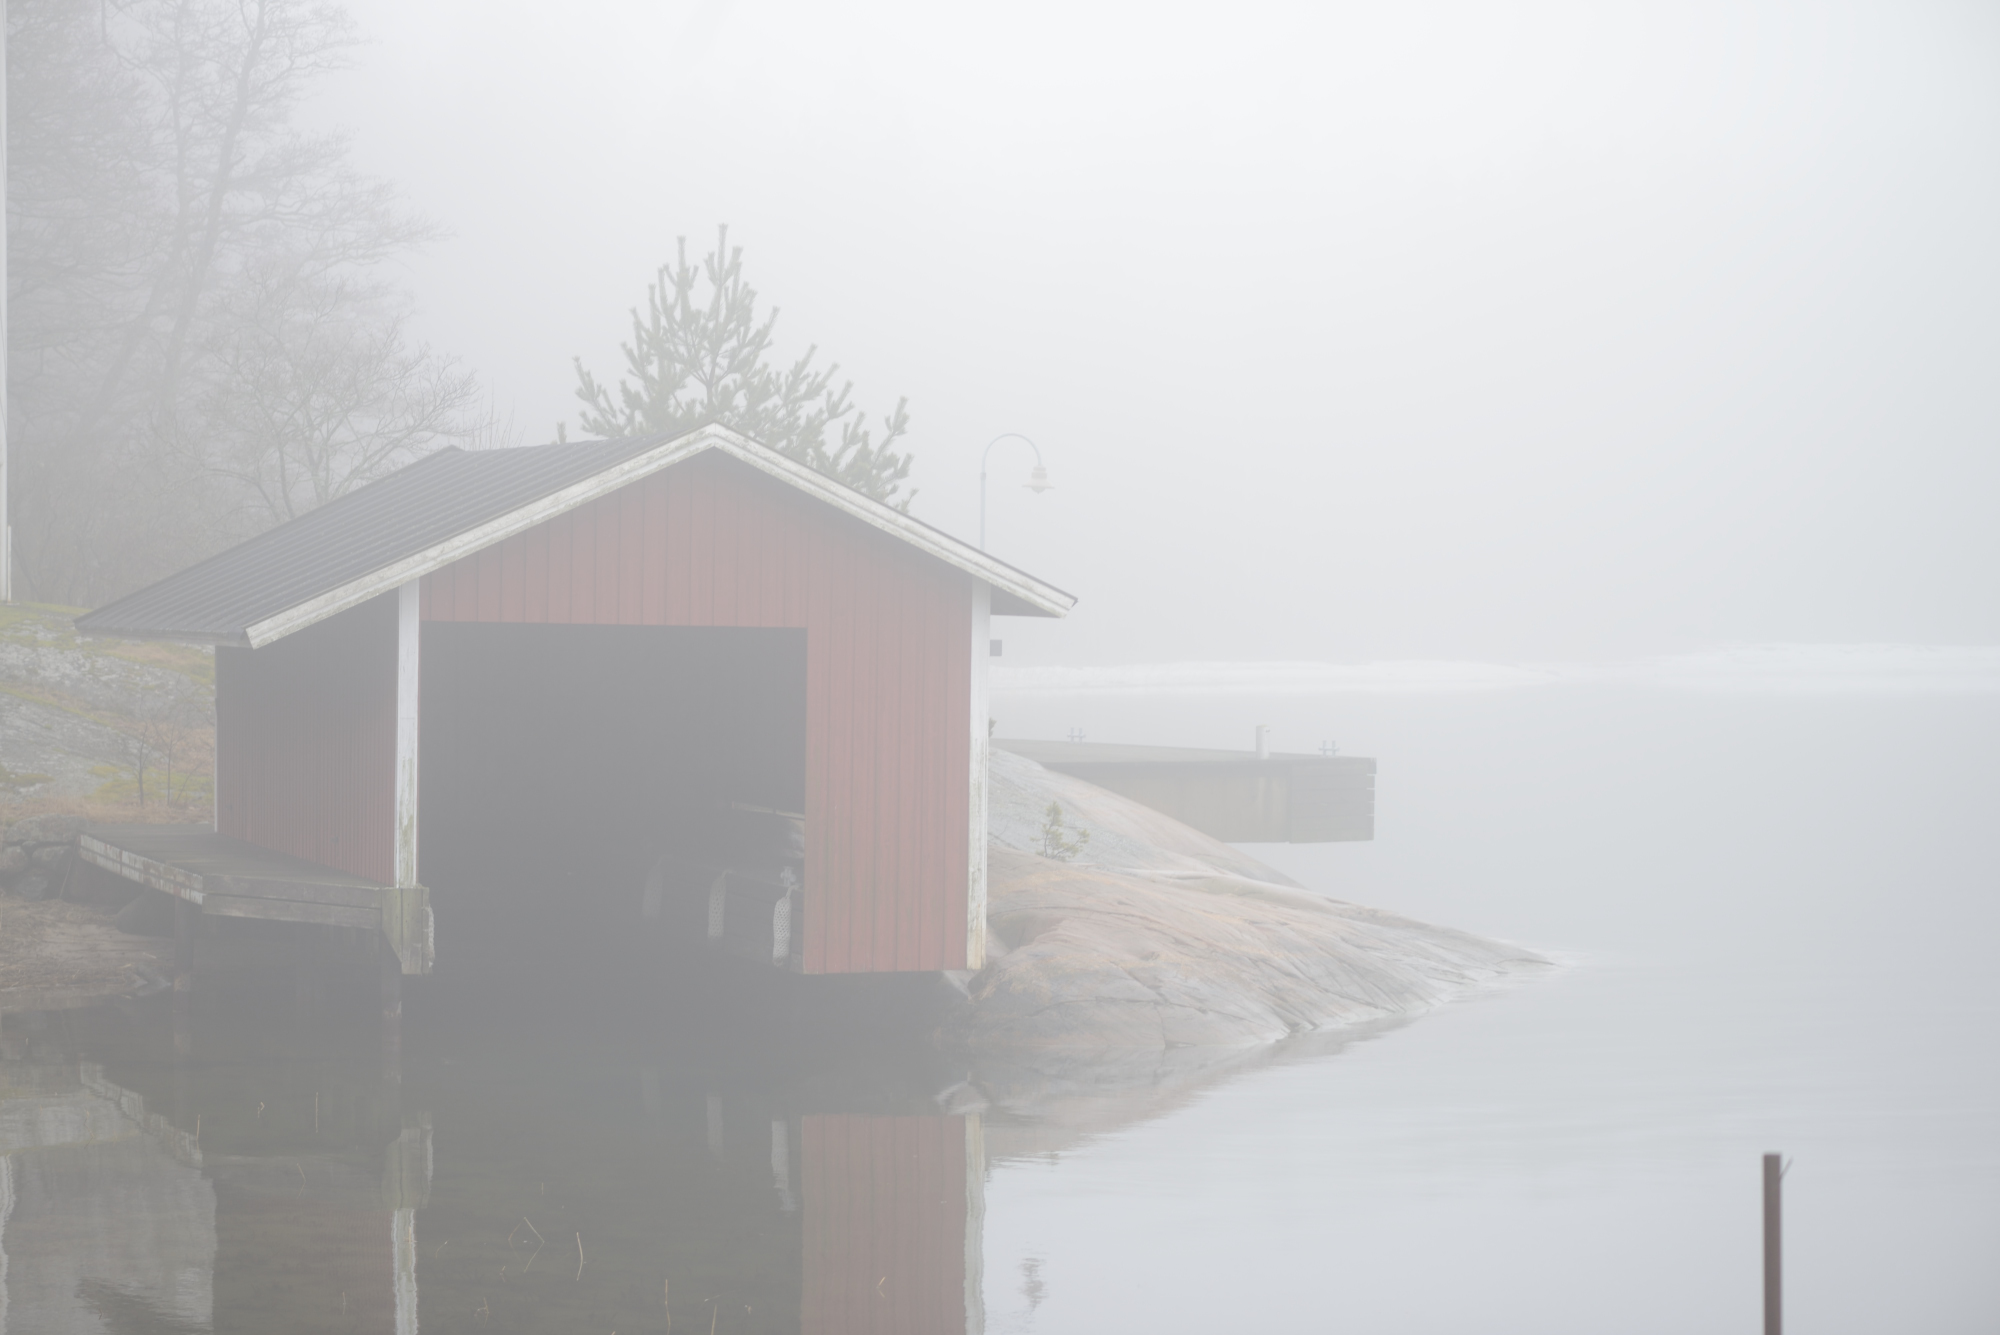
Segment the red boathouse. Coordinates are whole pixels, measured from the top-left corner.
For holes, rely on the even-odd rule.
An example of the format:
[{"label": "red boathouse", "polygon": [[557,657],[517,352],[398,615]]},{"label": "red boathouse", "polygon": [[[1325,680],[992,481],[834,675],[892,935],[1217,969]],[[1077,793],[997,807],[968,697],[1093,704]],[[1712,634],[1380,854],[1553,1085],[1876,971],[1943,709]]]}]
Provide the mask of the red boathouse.
[{"label": "red boathouse", "polygon": [[711,940],[722,931],[722,905],[759,904],[763,949],[804,974],[978,969],[984,957],[988,617],[1065,615],[1071,596],[729,430],[709,426],[684,435],[485,451],[446,450],[78,620],[82,633],[216,645],[216,834],[335,874],[348,918],[291,910],[313,878],[208,863],[207,905],[192,863],[109,846],[87,855],[214,912],[318,922],[358,922],[367,886],[380,889],[384,929],[406,972],[428,972],[433,901],[450,942],[452,902],[473,904],[497,866],[543,877],[564,896],[550,847],[612,849],[588,871],[615,889],[597,910],[611,925],[657,915],[662,886],[700,866]]}]

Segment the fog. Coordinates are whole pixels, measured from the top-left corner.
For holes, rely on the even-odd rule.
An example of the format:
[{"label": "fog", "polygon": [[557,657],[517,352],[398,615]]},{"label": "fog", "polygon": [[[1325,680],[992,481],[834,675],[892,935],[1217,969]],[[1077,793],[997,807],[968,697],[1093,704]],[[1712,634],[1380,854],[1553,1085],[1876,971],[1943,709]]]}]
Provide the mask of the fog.
[{"label": "fog", "polygon": [[[616,1330],[1081,1332],[1191,1329],[1600,1332],[1752,1329],[1768,1282],[1759,1158],[1787,1154],[1784,1284],[1797,1330],[1984,1332],[2000,1309],[2000,1013],[1992,985],[2000,788],[2000,7],[1949,1],[956,6],[729,0],[345,0],[362,42],[307,0],[15,0],[9,18],[9,472],[19,598],[0,623],[0,1330]],[[990,442],[987,547],[1079,603],[944,543],[894,541],[894,519],[720,431],[680,459],[651,435],[695,425],[676,393],[583,411],[578,368],[611,386],[660,266],[712,250],[721,227],[778,333],[764,367],[837,363],[887,455],[830,455],[823,385],[727,419],[789,457],[970,541]],[[587,437],[595,423],[641,439],[539,453],[432,455]]]},{"label": "fog", "polygon": [[627,313],[680,234],[702,251],[726,222],[791,351],[813,342],[845,368],[872,414],[910,396],[919,516],[964,536],[976,531],[978,451],[1001,431],[1038,442],[1057,490],[1033,497],[1018,442],[994,451],[991,548],[1083,598],[1068,622],[1007,626],[1009,662],[1626,656],[1749,641],[1990,643],[2000,631],[2000,530],[1990,522],[2000,409],[1990,392],[2000,309],[2000,16],[1977,4],[1183,6],[608,4],[566,7],[365,1],[353,8],[372,44],[312,113],[355,132],[357,160],[454,233],[412,262],[422,333],[475,368],[527,443],[575,418],[573,358],[614,374]]}]

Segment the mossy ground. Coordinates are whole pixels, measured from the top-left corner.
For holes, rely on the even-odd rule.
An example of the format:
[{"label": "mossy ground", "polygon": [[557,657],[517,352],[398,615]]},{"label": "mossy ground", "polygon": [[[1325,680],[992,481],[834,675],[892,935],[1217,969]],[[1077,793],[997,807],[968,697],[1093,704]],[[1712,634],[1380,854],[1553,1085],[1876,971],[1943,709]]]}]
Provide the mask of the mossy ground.
[{"label": "mossy ground", "polygon": [[0,606],[0,706],[47,740],[38,747],[0,750],[0,822],[52,811],[118,821],[200,820],[212,810],[214,660],[211,650],[195,646],[86,637],[75,632],[74,619],[83,609],[18,602]]}]

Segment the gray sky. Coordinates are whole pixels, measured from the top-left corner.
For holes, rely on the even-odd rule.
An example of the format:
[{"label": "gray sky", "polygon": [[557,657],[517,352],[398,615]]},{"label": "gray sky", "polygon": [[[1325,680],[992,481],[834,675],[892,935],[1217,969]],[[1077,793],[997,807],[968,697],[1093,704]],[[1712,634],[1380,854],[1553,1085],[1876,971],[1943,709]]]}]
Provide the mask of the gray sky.
[{"label": "gray sky", "polygon": [[1366,5],[571,3],[358,0],[352,7],[374,43],[320,110],[356,131],[359,158],[456,234],[412,265],[425,335],[478,370],[533,442],[573,415],[571,356],[614,374],[627,311],[681,233],[703,249],[725,221],[796,348],[811,340],[844,365],[874,412],[911,397],[921,517],[969,537],[975,528],[979,447],[1004,430],[1039,441],[1058,491],[1029,496],[1026,452],[995,451],[991,548],[1083,597],[1069,623],[1004,622],[1009,661],[1086,663],[1186,659],[1605,656],[1749,641],[2000,641],[2000,7],[1965,3],[1378,3]]}]

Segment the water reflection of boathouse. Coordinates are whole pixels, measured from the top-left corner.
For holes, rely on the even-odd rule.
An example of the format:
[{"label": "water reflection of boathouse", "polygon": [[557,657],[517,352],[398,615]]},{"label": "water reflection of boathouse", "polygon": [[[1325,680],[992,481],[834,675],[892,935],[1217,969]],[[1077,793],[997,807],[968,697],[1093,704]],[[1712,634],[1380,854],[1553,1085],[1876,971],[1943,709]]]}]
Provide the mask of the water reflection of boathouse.
[{"label": "water reflection of boathouse", "polygon": [[[419,1329],[572,1329],[667,1330],[668,1298],[677,1328],[731,1332],[874,1332],[921,1335],[980,1331],[984,1153],[978,1116],[943,1111],[929,1093],[876,1097],[724,1083],[689,1067],[639,1066],[619,1097],[579,1100],[563,1066],[536,1080],[504,1056],[442,1083],[385,1081],[372,1060],[330,1058],[294,1026],[270,1031],[255,1050],[213,1032],[215,1014],[198,1022],[193,1052],[162,1061],[170,1041],[105,1014],[80,1018],[81,1048],[39,1040],[38,1016],[8,1015],[0,1082],[0,1333],[143,1330],[407,1335]],[[444,1128],[441,1155],[433,1153],[433,1123]],[[268,1061],[281,1045],[304,1059]]]},{"label": "water reflection of boathouse", "polygon": [[[173,838],[127,826],[86,837],[87,860],[173,894],[202,914],[381,928],[404,974],[430,970],[435,889],[446,944],[512,928],[540,940],[582,923],[616,932],[655,916],[807,975],[977,968],[983,962],[988,624],[991,615],[1062,616],[1074,600],[1026,574],[726,430],[709,427],[681,436],[436,455],[81,619],[84,633],[217,645],[217,800],[213,836]],[[485,924],[477,911],[506,881],[543,886]]]},{"label": "water reflection of boathouse", "polygon": [[[425,1117],[401,1117],[392,1084],[372,1090],[330,1088],[306,1118],[298,1108],[188,1092],[185,1073],[157,1067],[137,1081],[146,1091],[120,1083],[101,1062],[27,1046],[15,1038],[0,1069],[0,1332],[250,1331],[413,1332],[417,1329],[416,1211],[426,1203],[430,1182],[430,1133]],[[37,1017],[9,1015],[10,1029]],[[206,1125],[192,1110],[208,1103]]]}]

